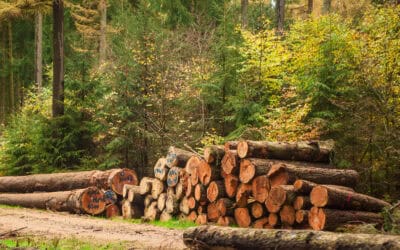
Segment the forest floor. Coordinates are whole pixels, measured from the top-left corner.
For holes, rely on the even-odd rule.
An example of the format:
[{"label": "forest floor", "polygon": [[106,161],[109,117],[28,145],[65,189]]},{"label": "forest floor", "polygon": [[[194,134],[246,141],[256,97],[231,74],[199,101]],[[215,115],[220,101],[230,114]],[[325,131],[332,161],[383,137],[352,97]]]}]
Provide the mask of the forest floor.
[{"label": "forest floor", "polygon": [[[165,228],[147,224],[135,224],[127,222],[115,220],[109,220],[82,215],[74,215],[66,213],[58,213],[32,209],[8,207],[0,207],[0,234],[4,234],[13,230],[18,230],[15,234],[19,237],[42,237],[48,239],[59,239],[72,238],[87,242],[92,242],[95,244],[124,244],[117,248],[124,249],[186,249],[182,239],[183,234],[183,230]],[[74,249],[80,249],[79,247]]]}]

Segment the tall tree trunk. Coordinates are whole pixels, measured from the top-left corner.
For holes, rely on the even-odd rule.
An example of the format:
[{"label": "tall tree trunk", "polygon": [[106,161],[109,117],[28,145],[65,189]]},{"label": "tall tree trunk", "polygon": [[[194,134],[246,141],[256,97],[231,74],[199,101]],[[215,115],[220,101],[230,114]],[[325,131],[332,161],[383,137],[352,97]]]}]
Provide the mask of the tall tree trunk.
[{"label": "tall tree trunk", "polygon": [[241,0],[241,22],[242,28],[246,28],[248,25],[248,0]]},{"label": "tall tree trunk", "polygon": [[43,16],[41,12],[37,11],[35,14],[35,81],[37,85],[39,93],[41,91],[42,85],[42,70],[43,72],[42,55],[43,27]]},{"label": "tall tree trunk", "polygon": [[314,0],[308,0],[307,11],[308,14],[312,14],[314,2]]},{"label": "tall tree trunk", "polygon": [[53,0],[53,96],[52,111],[53,117],[63,116],[64,112],[64,36],[63,32],[64,16],[64,11],[63,0]]},{"label": "tall tree trunk", "polygon": [[5,74],[6,68],[6,30],[3,28],[1,31],[2,36],[1,37],[1,62],[0,60],[1,66],[0,70],[1,68],[0,81],[1,86],[0,93],[0,122],[4,122],[5,121],[6,113],[6,78]]},{"label": "tall tree trunk", "polygon": [[328,14],[330,12],[331,6],[331,0],[323,0],[322,13],[323,14]]},{"label": "tall tree trunk", "polygon": [[15,107],[15,93],[14,84],[13,65],[13,43],[12,30],[12,26],[11,21],[8,21],[8,35],[9,49],[8,53],[9,59],[9,87],[10,85],[9,89],[10,111],[12,113]]},{"label": "tall tree trunk", "polygon": [[277,0],[276,4],[276,8],[277,24],[277,30],[278,34],[282,34],[284,29],[285,11],[285,0]]},{"label": "tall tree trunk", "polygon": [[99,9],[101,17],[100,24],[100,30],[99,49],[99,64],[100,66],[105,63],[106,59],[106,36],[107,32],[106,28],[107,24],[107,4],[106,0],[100,0],[99,5]]}]

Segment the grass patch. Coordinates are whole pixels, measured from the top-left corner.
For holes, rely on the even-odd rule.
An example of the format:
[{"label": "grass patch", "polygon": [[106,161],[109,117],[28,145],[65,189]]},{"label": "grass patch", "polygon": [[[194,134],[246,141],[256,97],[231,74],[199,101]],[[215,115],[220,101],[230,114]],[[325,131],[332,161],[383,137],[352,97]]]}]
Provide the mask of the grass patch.
[{"label": "grass patch", "polygon": [[41,250],[104,250],[116,250],[128,248],[125,242],[117,243],[106,243],[102,244],[89,241],[81,240],[74,238],[56,238],[52,239],[36,238],[22,237],[24,238],[18,238],[0,239],[0,249],[12,249],[17,247],[21,248],[25,248],[30,247],[37,248]]},{"label": "grass patch", "polygon": [[19,206],[7,205],[0,204],[0,208],[23,208]]},{"label": "grass patch", "polygon": [[175,218],[174,218],[171,220],[163,222],[161,221],[156,221],[144,222],[140,219],[131,219],[127,220],[119,218],[115,218],[112,220],[117,221],[119,221],[126,222],[134,224],[148,224],[161,227],[172,229],[185,229],[187,228],[196,226],[197,225],[193,222],[185,220],[179,220]]}]

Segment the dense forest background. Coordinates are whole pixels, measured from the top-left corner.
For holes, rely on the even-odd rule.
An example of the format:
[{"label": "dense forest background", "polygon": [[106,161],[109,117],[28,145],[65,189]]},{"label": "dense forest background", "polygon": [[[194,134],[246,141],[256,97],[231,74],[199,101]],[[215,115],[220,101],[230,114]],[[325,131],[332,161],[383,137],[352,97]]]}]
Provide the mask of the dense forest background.
[{"label": "dense forest background", "polygon": [[[2,0],[0,4],[0,173],[10,175],[82,169],[125,167],[137,168],[139,175],[149,175],[155,160],[166,152],[168,145],[189,146],[199,151],[204,145],[221,143],[238,138],[289,141],[316,139],[334,139],[336,143],[335,165],[344,168],[353,168],[359,171],[362,177],[358,190],[389,200],[399,199],[400,185],[400,1],[368,0],[160,0],[56,0],[52,1],[26,0]],[[63,44],[57,32],[64,30]],[[61,65],[60,57],[63,52],[65,56]]]}]

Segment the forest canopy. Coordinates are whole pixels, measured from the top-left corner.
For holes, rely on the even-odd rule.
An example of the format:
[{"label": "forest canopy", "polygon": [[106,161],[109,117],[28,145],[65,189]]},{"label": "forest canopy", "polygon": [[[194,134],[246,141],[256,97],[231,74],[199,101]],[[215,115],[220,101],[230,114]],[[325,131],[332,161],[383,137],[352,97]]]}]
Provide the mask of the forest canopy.
[{"label": "forest canopy", "polygon": [[135,167],[140,176],[149,174],[156,159],[164,154],[169,145],[189,146],[198,151],[204,146],[236,139],[286,141],[332,139],[336,142],[335,164],[340,167],[357,169],[362,177],[358,190],[391,200],[399,199],[400,172],[400,1],[368,0],[168,0],[63,0],[0,0],[0,174],[13,175],[83,169],[106,169],[114,167]]}]

